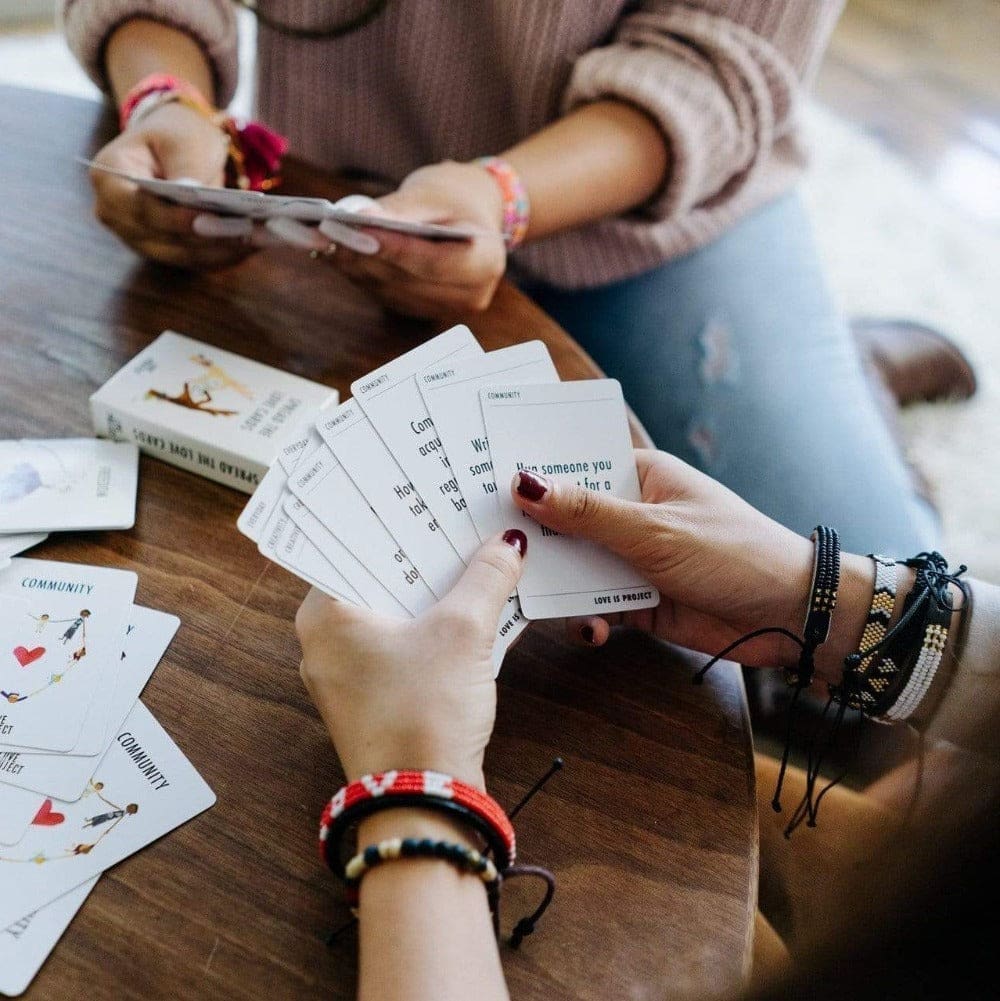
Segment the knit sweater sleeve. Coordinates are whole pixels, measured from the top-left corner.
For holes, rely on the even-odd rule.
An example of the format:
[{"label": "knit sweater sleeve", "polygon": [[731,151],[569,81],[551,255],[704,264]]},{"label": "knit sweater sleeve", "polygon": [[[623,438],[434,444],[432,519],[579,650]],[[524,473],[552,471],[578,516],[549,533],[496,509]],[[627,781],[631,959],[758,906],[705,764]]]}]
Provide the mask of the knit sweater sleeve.
[{"label": "knit sweater sleeve", "polygon": [[104,52],[109,36],[124,22],[138,18],[144,18],[172,26],[188,33],[200,44],[211,64],[216,85],[215,103],[223,107],[230,101],[235,90],[238,76],[237,37],[235,17],[229,0],[63,0],[62,9],[65,32],[69,47],[92,80],[104,90],[109,89],[104,67]]},{"label": "knit sweater sleeve", "polygon": [[585,52],[575,63],[563,101],[564,111],[600,99],[618,99],[639,107],[659,125],[669,148],[670,171],[662,189],[644,210],[653,219],[672,218],[731,199],[767,162],[775,143],[792,129],[796,94],[816,65],[842,6],[840,0],[777,2],[773,0],[705,0],[681,3],[670,0],[644,0],[623,17],[607,45]]}]

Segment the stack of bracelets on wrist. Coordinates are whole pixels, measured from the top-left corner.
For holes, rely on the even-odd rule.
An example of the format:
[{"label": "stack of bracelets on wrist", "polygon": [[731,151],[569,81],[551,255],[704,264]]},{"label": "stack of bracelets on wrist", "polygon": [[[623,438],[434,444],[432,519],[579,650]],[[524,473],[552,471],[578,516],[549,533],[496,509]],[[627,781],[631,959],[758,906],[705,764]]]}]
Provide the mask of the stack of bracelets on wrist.
[{"label": "stack of bracelets on wrist", "polygon": [[286,139],[257,122],[250,122],[240,125],[227,112],[216,110],[195,86],[174,76],[156,73],[143,78],[125,95],[119,110],[119,122],[122,132],[130,125],[135,125],[165,103],[179,103],[198,113],[220,129],[229,145],[225,171],[226,186],[255,191],[267,191],[279,184],[278,170],[289,145]]},{"label": "stack of bracelets on wrist", "polygon": [[[499,893],[503,879],[522,874],[537,875],[548,883],[545,899],[535,913],[519,922],[511,941],[515,946],[532,930],[553,896],[555,880],[547,870],[530,867],[515,867],[516,849],[515,832],[507,815],[495,800],[480,789],[433,771],[394,770],[365,776],[340,789],[325,807],[320,821],[319,848],[322,859],[345,882],[347,902],[356,915],[361,880],[366,873],[384,861],[413,858],[434,858],[450,863],[462,872],[478,876],[485,885],[495,930],[499,933]],[[440,813],[465,824],[482,837],[486,847],[485,853],[458,843],[399,837],[366,847],[349,859],[344,858],[343,844],[349,831],[362,820],[382,810],[414,808]]]},{"label": "stack of bracelets on wrist", "polygon": [[500,188],[502,197],[502,215],[503,237],[508,249],[512,250],[523,242],[527,234],[530,221],[530,204],[527,191],[518,174],[510,164],[495,156],[477,158],[474,162],[490,173]]}]

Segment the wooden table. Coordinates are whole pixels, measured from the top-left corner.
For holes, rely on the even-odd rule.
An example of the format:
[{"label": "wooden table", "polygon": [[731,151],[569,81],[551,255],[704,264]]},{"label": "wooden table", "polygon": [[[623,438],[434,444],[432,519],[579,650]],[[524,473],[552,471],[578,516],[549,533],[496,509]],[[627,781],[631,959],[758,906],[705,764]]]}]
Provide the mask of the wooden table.
[{"label": "wooden table", "polygon": [[[139,573],[138,602],[178,614],[183,623],[143,699],[218,794],[216,807],[118,866],[101,881],[28,993],[31,998],[345,998],[354,996],[356,937],[348,932],[330,949],[324,939],[346,917],[334,881],[316,860],[317,812],[341,779],[336,757],[300,682],[293,617],[306,585],[263,559],[234,526],[246,496],[143,457],[137,523],[132,531],[53,536],[30,556],[127,568]],[[559,753],[567,765],[518,820],[522,860],[549,864],[559,879],[554,906],[518,953],[504,947],[505,966],[514,998],[638,998],[721,995],[737,989],[748,965],[756,890],[757,829],[749,723],[738,668],[723,664],[702,688],[690,685],[693,660],[638,635],[620,636],[604,651],[579,651],[564,644],[556,624],[534,627],[508,658],[500,680],[499,717],[486,765],[491,789],[503,804],[513,804]],[[0,180],[6,201],[0,212],[0,437],[89,435],[88,396],[166,326],[337,388],[346,399],[351,381],[435,332],[427,325],[393,318],[300,251],[271,251],[232,271],[194,276],[143,263],[94,222],[86,173],[72,158],[98,149],[109,130],[108,119],[93,102],[0,87]],[[546,340],[563,378],[593,377],[597,369],[567,335],[514,288],[504,285],[489,311],[466,318],[487,350],[534,337]],[[536,888],[513,886],[504,910],[509,928]]]}]

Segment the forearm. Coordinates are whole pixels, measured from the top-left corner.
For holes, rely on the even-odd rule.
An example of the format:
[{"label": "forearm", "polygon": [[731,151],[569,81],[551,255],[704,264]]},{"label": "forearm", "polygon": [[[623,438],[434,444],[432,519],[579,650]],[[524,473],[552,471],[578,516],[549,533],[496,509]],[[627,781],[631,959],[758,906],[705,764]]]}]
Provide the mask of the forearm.
[{"label": "forearm", "polygon": [[604,100],[582,106],[501,154],[517,171],[528,192],[531,205],[531,217],[527,240],[539,239],[556,232],[626,212],[649,200],[663,185],[670,157],[661,131],[646,114],[623,102]]},{"label": "forearm", "polygon": [[[443,860],[409,859],[384,863],[368,873],[362,881],[360,899],[360,950],[359,1001],[464,1001],[473,996],[479,1001],[504,1001],[508,998],[484,887],[479,878],[462,873]],[[395,810],[373,815],[361,824],[358,835],[359,848],[391,838],[414,837],[473,844],[467,830],[433,813],[409,810]]]},{"label": "forearm", "polygon": [[126,22],[111,35],[106,48],[105,63],[106,74],[116,101],[120,102],[131,88],[146,76],[155,73],[170,73],[194,85],[209,101],[216,102],[215,86],[210,62],[196,40],[187,33],[154,21],[135,19]]}]

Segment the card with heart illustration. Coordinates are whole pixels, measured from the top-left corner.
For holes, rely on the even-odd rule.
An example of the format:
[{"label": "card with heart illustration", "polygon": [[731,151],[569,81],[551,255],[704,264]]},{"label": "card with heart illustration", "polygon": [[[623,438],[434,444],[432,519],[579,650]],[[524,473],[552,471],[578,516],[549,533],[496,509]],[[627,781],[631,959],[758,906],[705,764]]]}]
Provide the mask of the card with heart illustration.
[{"label": "card with heart illustration", "polygon": [[83,796],[73,803],[51,800],[43,810],[47,824],[33,824],[16,845],[0,848],[0,928],[5,928],[137,851],[211,806],[216,799],[212,791],[141,701],[136,703],[100,762]]},{"label": "card with heart illustration", "polygon": [[[0,624],[0,749],[68,752],[77,747],[89,718],[97,739],[96,753],[108,723],[108,708],[116,684],[122,644],[137,584],[136,574],[127,571],[73,564],[18,558],[0,573],[0,597],[5,611]],[[91,705],[98,696],[102,701],[91,716]]]}]

